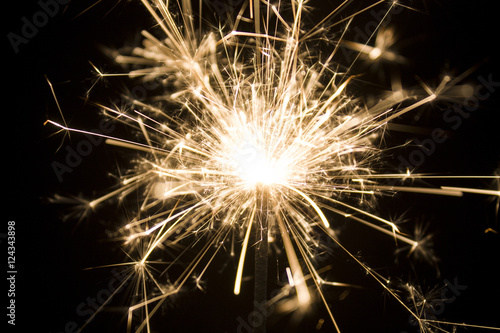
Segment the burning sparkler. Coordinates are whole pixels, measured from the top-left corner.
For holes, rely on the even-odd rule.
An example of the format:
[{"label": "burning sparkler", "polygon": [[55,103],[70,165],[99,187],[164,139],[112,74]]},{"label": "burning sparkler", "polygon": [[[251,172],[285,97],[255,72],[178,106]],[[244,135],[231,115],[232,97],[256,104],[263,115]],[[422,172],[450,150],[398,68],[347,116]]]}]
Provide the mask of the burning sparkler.
[{"label": "burning sparkler", "polygon": [[[405,91],[397,82],[387,96],[369,105],[349,93],[348,86],[355,78],[351,67],[341,68],[335,61],[342,44],[369,58],[403,62],[403,58],[383,48],[392,44],[392,33],[387,29],[381,30],[373,46],[345,40],[341,33],[329,57],[322,59],[308,48],[308,41],[324,32],[323,24],[345,10],[351,2],[345,1],[314,28],[305,32],[302,21],[307,1],[299,0],[274,4],[263,1],[244,2],[237,13],[220,29],[210,30],[197,23],[190,1],[182,0],[179,6],[158,0],[141,0],[154,19],[161,37],[144,30],[144,43],[128,54],[116,55],[117,62],[131,68],[127,76],[147,81],[162,81],[166,91],[151,102],[131,100],[133,106],[130,111],[99,104],[105,115],[130,128],[138,134],[132,140],[96,133],[92,134],[105,138],[107,144],[137,153],[133,167],[121,177],[119,187],[85,204],[87,210],[95,209],[109,200],[123,201],[134,194],[139,194],[138,213],[117,232],[131,261],[122,264],[129,267],[138,300],[128,308],[128,330],[150,331],[150,320],[169,297],[179,292],[195,273],[197,284],[216,255],[229,244],[232,254],[239,257],[234,282],[234,295],[241,292],[243,277],[253,271],[246,266],[250,248],[256,248],[256,277],[264,292],[269,242],[285,250],[287,264],[288,282],[283,289],[281,307],[289,311],[305,312],[316,297],[323,302],[337,331],[341,330],[323,292],[326,286],[350,286],[346,283],[327,280],[315,259],[316,251],[323,245],[317,241],[317,234],[326,235],[334,246],[358,265],[384,290],[406,309],[423,330],[438,329],[439,321],[421,316],[421,310],[409,307],[395,290],[389,279],[376,272],[343,245],[334,230],[335,218],[343,218],[365,225],[408,247],[408,255],[417,254],[430,258],[425,237],[413,238],[403,233],[394,221],[377,215],[369,210],[369,203],[385,193],[406,192],[459,196],[469,191],[499,197],[498,191],[451,187],[419,187],[406,183],[432,177],[413,173],[384,173],[379,160],[384,152],[378,145],[389,122],[426,104],[455,96],[463,88],[457,86],[463,77],[445,76],[435,88],[424,85],[421,91]],[[187,265],[177,274],[173,264],[163,268],[162,253],[167,248],[178,253],[173,262]],[[334,23],[349,26],[356,15],[386,1],[379,1]],[[66,124],[48,121],[62,129],[89,134],[87,131],[69,128]],[[167,284],[160,281],[157,271],[169,275],[171,282]],[[144,318],[134,327],[135,312],[144,313]],[[393,1],[386,13],[401,5]],[[104,74],[95,67],[100,79],[112,74]]]}]

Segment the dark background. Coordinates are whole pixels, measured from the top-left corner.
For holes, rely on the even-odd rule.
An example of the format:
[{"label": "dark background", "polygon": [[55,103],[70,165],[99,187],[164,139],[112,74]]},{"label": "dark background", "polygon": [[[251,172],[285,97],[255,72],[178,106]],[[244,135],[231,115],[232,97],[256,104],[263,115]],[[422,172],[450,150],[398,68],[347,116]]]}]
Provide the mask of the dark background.
[{"label": "dark background", "polygon": [[[66,120],[73,126],[92,130],[99,121],[98,109],[82,99],[93,82],[91,62],[111,72],[118,70],[102,51],[102,45],[112,48],[138,44],[140,29],[151,28],[152,22],[140,4],[124,1],[72,1],[59,9],[16,54],[4,36],[3,135],[4,190],[3,219],[16,221],[16,263],[18,273],[16,283],[16,332],[29,328],[41,332],[64,332],[67,323],[73,321],[80,327],[85,320],[75,312],[78,306],[107,286],[112,270],[83,270],[84,268],[117,262],[124,257],[115,244],[106,241],[106,234],[123,215],[121,211],[95,216],[78,224],[74,220],[62,221],[60,209],[46,203],[45,199],[56,193],[92,196],[115,184],[109,173],[115,171],[121,157],[103,144],[94,147],[92,153],[59,182],[51,166],[52,161],[64,162],[66,145],[73,147],[82,139],[77,135],[66,138],[52,126],[43,124],[48,119],[61,119],[45,77],[51,79]],[[456,280],[467,288],[454,302],[446,303],[445,311],[438,319],[500,327],[498,274],[499,234],[483,232],[488,228],[499,229],[495,214],[495,203],[482,196],[467,194],[462,198],[445,198],[421,195],[404,195],[381,201],[381,213],[389,216],[405,212],[407,217],[429,221],[431,230],[436,232],[435,250],[440,259],[441,276],[436,278],[429,266],[421,265],[413,283],[429,287]],[[482,65],[466,80],[474,85],[477,77],[493,75],[493,81],[500,81],[498,69],[498,27],[496,11],[490,1],[427,1],[422,3],[408,2],[419,11],[408,11],[393,18],[403,42],[401,53],[415,61],[402,70],[405,83],[415,84],[414,74],[435,84],[445,71],[460,73],[477,64]],[[231,296],[234,262],[228,262],[223,253],[206,276],[206,293],[201,293],[191,286],[167,304],[167,312],[154,318],[155,332],[237,332],[239,317],[246,319],[252,310],[251,290],[238,297]],[[480,105],[482,106],[417,170],[467,175],[490,175],[497,169],[500,161],[498,91]],[[332,258],[341,278],[367,284],[365,290],[352,292],[346,300],[338,302],[339,290],[327,291],[330,303],[343,332],[412,332],[416,329],[408,324],[408,315],[358,270],[341,258]],[[359,248],[366,261],[381,269],[394,264],[391,255],[385,256],[386,239],[363,229],[345,228],[347,243],[355,250]],[[18,1],[4,10],[5,36],[10,32],[20,34],[25,16],[29,21],[42,8],[34,1]],[[126,293],[122,293],[112,309],[98,316],[89,328],[89,332],[124,332],[121,302],[126,306]],[[330,332],[332,327],[322,306],[318,304],[310,317],[305,318],[298,332]],[[106,84],[99,84],[92,91],[91,99],[105,103],[130,83],[126,79],[110,78]],[[431,128],[448,126],[434,109],[428,108],[419,119],[403,119],[415,126]],[[469,182],[447,182],[453,184],[495,189],[493,182],[476,180]],[[413,138],[412,134],[390,133],[388,143],[400,143]],[[311,12],[313,22],[329,11],[325,9]],[[286,318],[268,330],[282,331]],[[408,277],[403,264],[403,272],[395,271],[395,279]],[[366,81],[376,82],[377,74],[367,72]],[[335,1],[319,2],[323,8],[333,8]],[[321,329],[314,330],[319,318],[327,320]],[[395,70],[389,66],[381,70]]]}]

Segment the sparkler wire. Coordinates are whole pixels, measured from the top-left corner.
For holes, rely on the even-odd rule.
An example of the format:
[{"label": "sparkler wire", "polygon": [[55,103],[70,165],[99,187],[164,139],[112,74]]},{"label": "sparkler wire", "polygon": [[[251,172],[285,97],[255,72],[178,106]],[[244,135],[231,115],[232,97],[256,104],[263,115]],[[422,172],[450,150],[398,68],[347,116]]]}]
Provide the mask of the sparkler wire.
[{"label": "sparkler wire", "polygon": [[[255,239],[256,243],[255,248],[255,271],[254,276],[255,280],[254,285],[254,307],[256,312],[257,307],[267,303],[267,287],[268,265],[269,248],[268,246],[269,222],[270,212],[268,208],[269,201],[268,194],[268,190],[262,185],[261,188],[255,193],[259,198],[256,200],[259,207],[259,218],[255,227]],[[266,333],[266,316],[262,316],[262,320],[254,322],[254,333]]]}]

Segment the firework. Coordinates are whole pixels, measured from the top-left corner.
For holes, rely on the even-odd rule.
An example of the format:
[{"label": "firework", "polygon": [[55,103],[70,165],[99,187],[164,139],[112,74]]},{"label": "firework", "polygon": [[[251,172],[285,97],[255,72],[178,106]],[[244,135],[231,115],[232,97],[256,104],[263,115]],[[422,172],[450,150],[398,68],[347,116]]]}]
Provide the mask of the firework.
[{"label": "firework", "polygon": [[[197,20],[190,1],[180,1],[179,7],[169,2],[142,0],[143,5],[156,22],[158,35],[145,31],[143,45],[116,57],[116,61],[129,69],[128,76],[147,82],[161,82],[164,91],[148,101],[131,100],[129,109],[99,105],[105,115],[135,132],[133,138],[122,138],[70,128],[63,123],[49,122],[63,129],[103,137],[108,144],[133,154],[133,166],[119,178],[119,186],[102,196],[82,203],[86,211],[94,210],[109,201],[123,202],[138,198],[136,214],[113,235],[120,240],[130,261],[119,264],[129,267],[136,302],[128,307],[128,331],[150,331],[150,321],[166,300],[178,293],[193,277],[201,289],[201,279],[216,256],[228,247],[237,260],[234,282],[234,294],[241,294],[243,277],[255,273],[247,266],[250,248],[256,248],[256,279],[265,284],[267,256],[273,248],[284,252],[288,281],[276,298],[281,311],[304,314],[317,299],[323,303],[336,330],[341,331],[323,289],[332,286],[356,288],[347,281],[332,281],[326,277],[317,257],[323,246],[320,237],[326,237],[336,250],[349,258],[410,314],[424,332],[448,324],[422,315],[425,302],[410,284],[403,288],[411,297],[414,307],[404,301],[389,278],[378,273],[341,243],[334,224],[340,218],[365,225],[407,247],[405,254],[433,258],[426,235],[414,238],[403,233],[393,220],[375,214],[369,206],[381,196],[398,192],[413,192],[437,195],[458,196],[470,191],[499,197],[498,191],[453,187],[420,187],[413,184],[415,180],[437,177],[412,173],[384,172],[382,143],[384,132],[391,121],[430,103],[456,98],[468,90],[457,84],[464,78],[445,76],[434,88],[423,84],[421,89],[405,90],[394,80],[393,90],[376,101],[368,103],[350,93],[349,86],[356,79],[351,66],[360,58],[405,62],[403,58],[385,48],[392,46],[393,34],[387,29],[379,29],[374,46],[346,40],[343,34],[357,15],[384,2],[376,2],[331,24],[332,18],[348,10],[349,1],[340,5],[315,27],[305,32],[302,19],[307,10],[305,1],[271,3],[254,1],[241,3],[236,15],[218,28],[207,28],[201,19]],[[327,58],[311,51],[309,42],[326,33],[324,28],[343,24],[344,28],[337,37]],[[358,56],[345,68],[336,61],[342,46],[355,50]],[[105,74],[95,67],[99,80],[111,74]],[[400,5],[393,1],[386,13]],[[174,256],[168,265],[165,260],[167,253]],[[137,323],[137,313],[143,314]]]}]

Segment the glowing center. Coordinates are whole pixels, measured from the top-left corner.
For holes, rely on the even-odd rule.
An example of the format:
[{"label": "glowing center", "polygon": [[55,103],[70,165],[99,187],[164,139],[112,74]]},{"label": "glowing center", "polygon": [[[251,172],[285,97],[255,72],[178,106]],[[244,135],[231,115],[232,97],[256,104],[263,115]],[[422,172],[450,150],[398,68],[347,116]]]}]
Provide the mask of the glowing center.
[{"label": "glowing center", "polygon": [[233,153],[233,158],[236,163],[236,171],[239,177],[244,181],[251,184],[270,184],[278,182],[283,177],[283,173],[277,165],[276,161],[267,156],[266,151],[257,147],[250,143],[246,142]]}]

